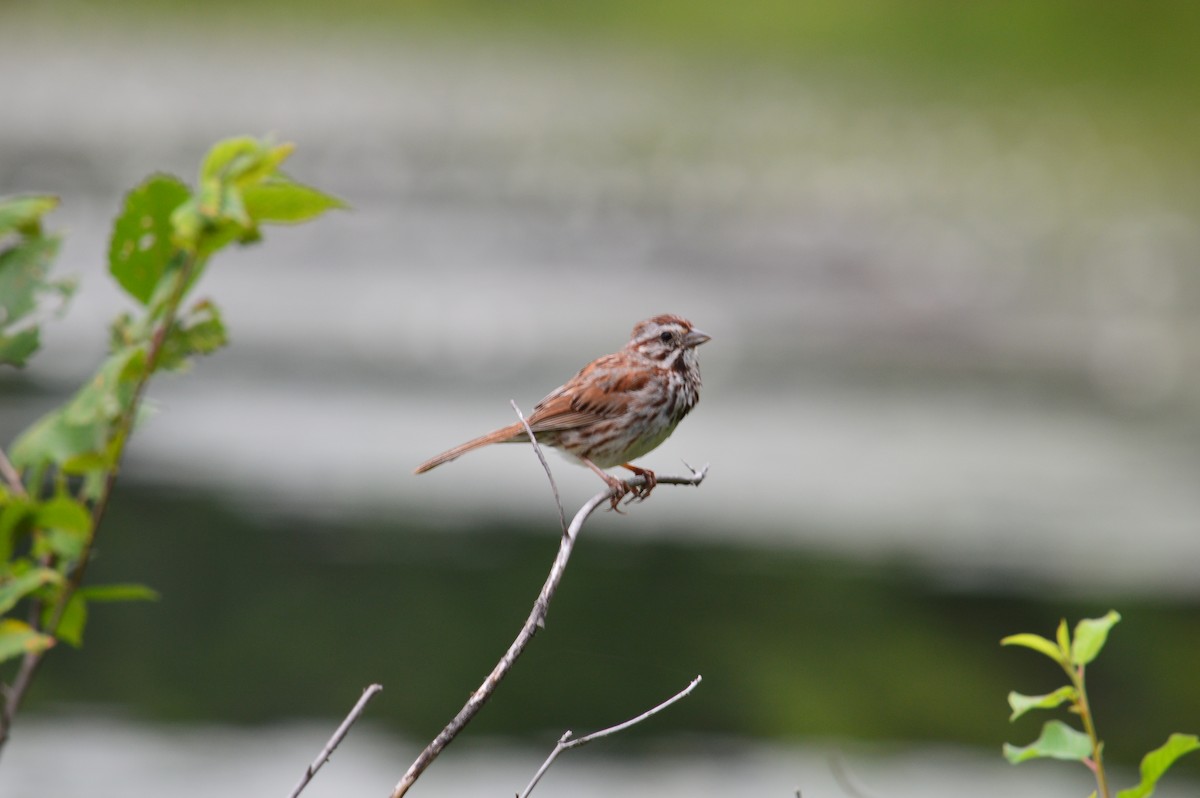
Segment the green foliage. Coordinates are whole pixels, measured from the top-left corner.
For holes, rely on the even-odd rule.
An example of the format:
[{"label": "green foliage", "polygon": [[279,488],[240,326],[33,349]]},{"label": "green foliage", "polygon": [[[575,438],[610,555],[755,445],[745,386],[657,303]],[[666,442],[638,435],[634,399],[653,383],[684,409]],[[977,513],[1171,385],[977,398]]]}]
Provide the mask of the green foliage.
[{"label": "green foliage", "polygon": [[1146,798],[1151,795],[1159,779],[1178,758],[1200,748],[1200,739],[1195,735],[1187,735],[1175,733],[1170,736],[1164,745],[1148,753],[1143,759],[1140,767],[1141,781],[1134,787],[1123,790],[1118,793],[1118,798]]},{"label": "green foliage", "polygon": [[[1117,612],[1111,611],[1101,618],[1081,620],[1076,626],[1073,637],[1064,618],[1057,627],[1055,641],[1030,633],[1016,634],[1003,639],[1000,644],[1024,647],[1042,654],[1057,663],[1071,682],[1048,694],[1031,696],[1010,692],[1008,699],[1012,712],[1009,720],[1015,720],[1033,709],[1050,710],[1068,702],[1070,711],[1081,719],[1083,730],[1077,729],[1059,720],[1046,721],[1037,740],[1023,748],[1005,743],[1004,756],[1014,764],[1037,758],[1052,758],[1082,762],[1095,774],[1100,798],[1111,798],[1102,756],[1104,746],[1097,733],[1086,690],[1085,669],[1100,653],[1112,628],[1121,618]],[[1193,735],[1173,734],[1164,745],[1146,755],[1142,762],[1140,784],[1119,792],[1117,798],[1146,798],[1152,794],[1159,779],[1178,758],[1200,747],[1200,739]]]},{"label": "green foliage", "polygon": [[1061,721],[1055,720],[1045,724],[1037,740],[1028,746],[1018,747],[1006,744],[1004,750],[1005,757],[1014,764],[1036,758],[1050,758],[1081,761],[1089,757],[1092,752],[1092,742],[1088,735],[1069,726]]},{"label": "green foliage", "polygon": [[[196,356],[211,354],[226,344],[226,332],[218,306],[206,299],[183,305],[210,257],[228,244],[259,241],[261,224],[303,222],[343,203],[291,179],[278,169],[294,147],[252,138],[236,138],[217,143],[203,161],[196,190],[174,177],[155,174],[129,192],[114,224],[108,255],[111,276],[138,304],[138,311],[121,314],[110,327],[110,352],[94,374],[63,406],[52,410],[19,435],[1,461],[5,484],[0,487],[0,616],[12,615],[26,603],[25,619],[0,617],[0,662],[20,656],[39,656],[58,640],[81,646],[91,603],[153,599],[157,595],[147,587],[129,584],[83,587],[82,581],[127,441],[138,418],[145,385],[160,370],[184,371]],[[36,349],[40,334],[35,321],[41,295],[69,296],[71,283],[46,279],[59,239],[42,234],[41,217],[58,204],[56,198],[34,196],[0,202],[0,254],[0,361],[22,366]],[[20,696],[6,689],[6,710],[0,718],[0,744]]]},{"label": "green foliage", "polygon": [[39,308],[44,295],[57,295],[64,303],[73,290],[73,283],[67,280],[49,281],[46,276],[60,243],[58,236],[44,234],[42,227],[42,217],[58,205],[57,198],[50,196],[28,196],[0,200],[0,364],[23,366],[40,346]]}]

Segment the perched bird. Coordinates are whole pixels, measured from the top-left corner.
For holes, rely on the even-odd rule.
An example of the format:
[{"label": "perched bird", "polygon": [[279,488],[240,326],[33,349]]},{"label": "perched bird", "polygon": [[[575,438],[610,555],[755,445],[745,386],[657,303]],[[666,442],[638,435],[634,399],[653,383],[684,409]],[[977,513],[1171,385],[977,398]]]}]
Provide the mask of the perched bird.
[{"label": "perched bird", "polygon": [[[590,467],[613,490],[612,508],[631,490],[636,498],[645,499],[657,483],[653,472],[629,463],[660,445],[697,403],[701,381],[696,348],[711,338],[677,315],[659,315],[636,324],[628,343],[621,350],[596,359],[538,403],[526,420],[540,444],[558,448]],[[516,422],[443,452],[418,466],[414,473],[420,474],[485,445],[529,440],[523,423]],[[645,484],[634,488],[602,470],[619,465],[645,478]]]}]

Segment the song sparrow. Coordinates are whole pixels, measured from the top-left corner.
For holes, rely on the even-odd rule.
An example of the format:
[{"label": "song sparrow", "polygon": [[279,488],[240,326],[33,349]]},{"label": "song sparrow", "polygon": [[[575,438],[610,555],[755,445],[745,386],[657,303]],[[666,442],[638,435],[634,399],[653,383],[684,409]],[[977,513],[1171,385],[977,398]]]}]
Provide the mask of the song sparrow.
[{"label": "song sparrow", "polygon": [[[612,508],[631,490],[637,499],[645,499],[657,483],[653,472],[629,463],[660,445],[696,404],[701,383],[696,347],[710,340],[710,336],[694,328],[689,320],[673,315],[659,315],[636,324],[629,342],[617,352],[596,359],[537,404],[526,420],[540,443],[568,452],[599,475],[613,491]],[[517,442],[529,439],[523,424],[517,422],[457,446],[422,463],[413,473],[424,473],[467,452],[489,444]],[[619,465],[645,478],[644,486],[632,487],[602,470]]]}]

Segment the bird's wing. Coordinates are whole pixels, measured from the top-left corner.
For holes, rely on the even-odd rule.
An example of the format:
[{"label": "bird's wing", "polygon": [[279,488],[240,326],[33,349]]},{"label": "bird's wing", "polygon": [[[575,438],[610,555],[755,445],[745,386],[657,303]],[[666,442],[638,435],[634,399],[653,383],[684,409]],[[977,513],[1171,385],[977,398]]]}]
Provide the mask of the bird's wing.
[{"label": "bird's wing", "polygon": [[652,376],[643,369],[635,371],[619,368],[620,359],[609,355],[592,363],[560,388],[549,395],[537,405],[529,418],[530,427],[536,432],[555,431],[576,428],[626,414],[635,394],[646,386]]}]

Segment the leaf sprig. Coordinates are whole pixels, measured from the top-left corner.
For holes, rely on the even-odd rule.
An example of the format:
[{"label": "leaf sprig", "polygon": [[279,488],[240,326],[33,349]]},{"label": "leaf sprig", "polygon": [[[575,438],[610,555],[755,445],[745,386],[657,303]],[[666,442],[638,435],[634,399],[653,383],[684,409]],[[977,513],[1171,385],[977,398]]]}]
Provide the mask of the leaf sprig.
[{"label": "leaf sprig", "polygon": [[[1049,693],[1038,695],[1026,695],[1013,691],[1008,696],[1012,722],[1032,710],[1052,710],[1064,704],[1069,704],[1069,711],[1080,718],[1082,729],[1075,728],[1060,720],[1047,720],[1035,742],[1020,747],[1005,743],[1004,756],[1014,764],[1037,758],[1051,758],[1081,762],[1094,773],[1098,789],[1092,795],[1107,798],[1111,795],[1103,759],[1103,742],[1098,735],[1086,688],[1086,666],[1094,661],[1106,643],[1110,629],[1122,619],[1116,611],[1110,611],[1102,618],[1079,620],[1072,635],[1065,619],[1061,620],[1053,641],[1036,634],[1022,633],[1005,637],[1000,644],[1028,648],[1044,655],[1057,663],[1067,675],[1069,683]],[[1172,734],[1164,745],[1147,754],[1142,760],[1140,783],[1117,793],[1117,798],[1147,798],[1152,795],[1158,781],[1178,758],[1200,747],[1200,739],[1196,735]]]}]

